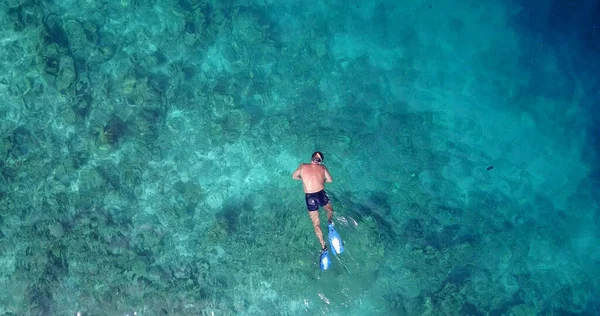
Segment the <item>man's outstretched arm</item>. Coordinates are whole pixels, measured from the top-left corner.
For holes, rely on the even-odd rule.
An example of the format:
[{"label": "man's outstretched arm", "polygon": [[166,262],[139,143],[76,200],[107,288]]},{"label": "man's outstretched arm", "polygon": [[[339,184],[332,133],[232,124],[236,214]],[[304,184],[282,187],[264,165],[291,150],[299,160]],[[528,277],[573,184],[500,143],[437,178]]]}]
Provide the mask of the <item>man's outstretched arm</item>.
[{"label": "man's outstretched arm", "polygon": [[292,177],[295,180],[301,180],[301,166],[303,165],[299,165],[297,169],[293,172]]},{"label": "man's outstretched arm", "polygon": [[327,168],[325,166],[325,182],[331,183],[333,180]]}]

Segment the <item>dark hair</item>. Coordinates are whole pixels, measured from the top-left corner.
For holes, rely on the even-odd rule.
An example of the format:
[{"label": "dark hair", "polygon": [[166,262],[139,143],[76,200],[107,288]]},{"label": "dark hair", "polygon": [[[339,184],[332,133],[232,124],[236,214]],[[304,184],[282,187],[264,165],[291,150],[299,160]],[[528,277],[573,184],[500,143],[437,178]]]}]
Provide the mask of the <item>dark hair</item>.
[{"label": "dark hair", "polygon": [[311,159],[316,162],[322,162],[324,160],[324,156],[321,152],[317,151],[313,153]]}]

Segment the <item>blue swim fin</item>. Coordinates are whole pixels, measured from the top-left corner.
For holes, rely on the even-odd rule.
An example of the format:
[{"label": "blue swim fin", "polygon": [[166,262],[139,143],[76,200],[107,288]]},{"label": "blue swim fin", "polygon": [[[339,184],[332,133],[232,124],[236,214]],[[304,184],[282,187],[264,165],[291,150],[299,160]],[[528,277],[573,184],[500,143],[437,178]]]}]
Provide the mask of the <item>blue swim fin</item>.
[{"label": "blue swim fin", "polygon": [[321,270],[326,270],[331,266],[331,262],[329,254],[327,249],[325,249],[321,252],[320,259],[320,266]]},{"label": "blue swim fin", "polygon": [[334,228],[333,223],[329,223],[328,226],[329,231],[328,236],[329,242],[334,254],[341,254],[344,250],[344,246],[341,238]]}]

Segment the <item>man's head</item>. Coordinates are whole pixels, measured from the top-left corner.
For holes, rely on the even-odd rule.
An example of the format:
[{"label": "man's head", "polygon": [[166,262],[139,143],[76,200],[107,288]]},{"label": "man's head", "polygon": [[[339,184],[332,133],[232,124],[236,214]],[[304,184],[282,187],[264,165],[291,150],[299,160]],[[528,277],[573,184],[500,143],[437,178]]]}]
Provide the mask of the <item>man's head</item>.
[{"label": "man's head", "polygon": [[318,164],[323,162],[324,158],[323,154],[320,152],[318,151],[313,153],[311,158],[312,162],[316,163]]}]

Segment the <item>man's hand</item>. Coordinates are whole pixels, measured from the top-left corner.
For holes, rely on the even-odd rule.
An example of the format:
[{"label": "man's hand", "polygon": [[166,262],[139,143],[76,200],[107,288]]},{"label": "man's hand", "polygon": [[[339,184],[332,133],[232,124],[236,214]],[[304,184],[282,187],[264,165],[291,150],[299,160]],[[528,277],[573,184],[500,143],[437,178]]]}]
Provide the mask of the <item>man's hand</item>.
[{"label": "man's hand", "polygon": [[293,172],[292,177],[295,180],[299,180],[303,179],[301,177],[301,166],[303,165],[299,165],[297,169]]}]

